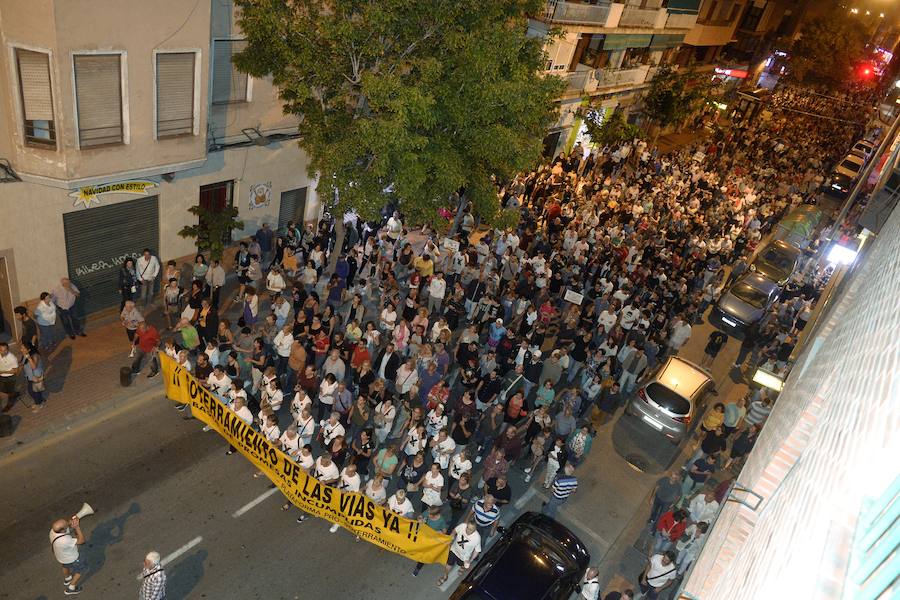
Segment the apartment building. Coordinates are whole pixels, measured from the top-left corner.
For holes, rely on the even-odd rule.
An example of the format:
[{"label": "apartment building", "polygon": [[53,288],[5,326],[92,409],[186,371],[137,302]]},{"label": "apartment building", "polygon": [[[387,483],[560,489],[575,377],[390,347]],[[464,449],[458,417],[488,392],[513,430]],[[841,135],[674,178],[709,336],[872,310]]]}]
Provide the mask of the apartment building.
[{"label": "apartment building", "polygon": [[67,275],[81,288],[87,313],[117,304],[116,278],[121,261],[148,246],[164,260],[189,256],[196,252],[193,240],[181,238],[177,231],[196,219],[187,209],[198,204],[214,209],[236,205],[246,226],[235,237],[252,234],[264,221],[276,226],[290,220],[315,220],[319,214],[314,181],[307,176],[307,158],[296,144],[298,119],[284,115],[271,80],[251,78],[233,69],[231,57],[245,47],[230,0],[201,0],[197,3],[175,0],[0,0],[0,281],[0,305],[8,334],[12,306],[39,296]]},{"label": "apartment building", "polygon": [[[577,113],[580,107],[591,105],[595,110],[610,111],[618,107],[628,110],[638,102],[641,91],[647,87],[658,65],[672,63],[678,48],[697,21],[700,0],[628,0],[617,2],[602,0],[548,0],[542,13],[530,20],[529,35],[547,38],[548,61],[545,72],[565,78],[567,87],[560,101],[560,118],[545,140],[545,152],[549,154],[572,146],[582,125]],[[562,32],[558,38],[547,36],[553,29]]]},{"label": "apartment building", "polygon": [[676,56],[675,63],[681,66],[712,67],[717,66],[723,48],[735,40],[735,30],[746,6],[746,0],[703,0],[699,9],[698,17],[695,25],[684,38],[683,43]]}]

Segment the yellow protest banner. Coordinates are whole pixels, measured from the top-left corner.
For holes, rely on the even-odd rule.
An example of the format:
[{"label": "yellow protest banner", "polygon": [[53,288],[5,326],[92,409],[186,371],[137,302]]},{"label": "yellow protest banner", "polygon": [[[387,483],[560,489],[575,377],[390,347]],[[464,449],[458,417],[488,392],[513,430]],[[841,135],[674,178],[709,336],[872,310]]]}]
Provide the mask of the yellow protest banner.
[{"label": "yellow protest banner", "polygon": [[338,524],[363,539],[412,560],[425,563],[446,563],[451,538],[432,529],[423,523],[397,515],[385,507],[378,506],[362,493],[346,493],[321,483],[301,469],[300,465],[241,419],[214,395],[200,385],[197,379],[164,353],[159,353],[167,397],[173,401],[190,405],[193,415],[216,431],[268,477],[294,505],[310,514]]}]

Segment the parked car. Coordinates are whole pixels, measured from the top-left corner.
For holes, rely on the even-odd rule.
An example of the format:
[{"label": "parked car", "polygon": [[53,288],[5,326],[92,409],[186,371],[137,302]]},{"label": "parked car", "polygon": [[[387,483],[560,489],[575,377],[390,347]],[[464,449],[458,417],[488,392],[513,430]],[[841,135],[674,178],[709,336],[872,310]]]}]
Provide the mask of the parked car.
[{"label": "parked car", "polygon": [[865,164],[865,160],[862,158],[854,154],[848,154],[837,166],[834,170],[834,172],[846,175],[853,178],[854,180],[858,178]]},{"label": "parked car", "polygon": [[590,555],[585,546],[571,531],[555,520],[541,513],[527,512],[519,517],[481,557],[466,577],[452,594],[449,600],[568,600],[573,593],[590,561]]},{"label": "parked car", "polygon": [[669,358],[659,367],[643,378],[635,396],[631,399],[626,407],[626,412],[662,434],[675,444],[689,436],[696,417],[702,414],[710,396],[717,394],[711,374],[705,369],[681,357],[675,356]]},{"label": "parked car", "polygon": [[784,285],[796,269],[802,253],[799,248],[782,240],[776,240],[771,242],[757,254],[751,265],[750,270],[767,278],[779,285]]},{"label": "parked car", "polygon": [[864,140],[859,140],[851,149],[850,153],[860,157],[867,162],[876,149],[876,145],[874,143]]},{"label": "parked car", "polygon": [[740,331],[761,320],[779,296],[780,288],[776,283],[760,273],[751,273],[744,275],[734,282],[729,289],[722,294],[713,310],[713,319],[717,319],[727,326]]},{"label": "parked car", "polygon": [[825,188],[826,193],[838,199],[845,199],[849,194],[855,182],[855,178],[841,173],[833,173],[829,184]]}]

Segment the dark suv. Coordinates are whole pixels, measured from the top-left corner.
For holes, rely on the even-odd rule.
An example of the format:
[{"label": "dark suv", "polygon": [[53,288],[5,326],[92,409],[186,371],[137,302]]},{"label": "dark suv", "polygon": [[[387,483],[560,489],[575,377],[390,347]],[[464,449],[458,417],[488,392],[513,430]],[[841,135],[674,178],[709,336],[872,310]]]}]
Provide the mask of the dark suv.
[{"label": "dark suv", "polygon": [[529,512],[519,517],[481,558],[451,596],[449,600],[568,600],[574,591],[590,561],[590,556],[584,545],[570,530],[551,518],[539,513]]}]

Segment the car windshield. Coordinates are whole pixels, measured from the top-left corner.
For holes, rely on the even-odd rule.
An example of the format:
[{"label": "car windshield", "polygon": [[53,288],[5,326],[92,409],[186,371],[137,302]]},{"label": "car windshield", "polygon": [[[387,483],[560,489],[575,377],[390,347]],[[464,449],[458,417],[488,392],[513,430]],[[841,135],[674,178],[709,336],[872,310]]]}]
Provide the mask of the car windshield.
[{"label": "car windshield", "polygon": [[860,165],[854,161],[846,160],[841,163],[841,167],[853,172],[860,170]]},{"label": "car windshield", "polygon": [[792,270],[794,263],[793,258],[785,254],[781,253],[776,249],[771,248],[762,253],[762,258],[763,261],[776,267],[781,270],[788,271]]},{"label": "car windshield", "polygon": [[687,415],[690,411],[691,405],[689,401],[674,391],[656,382],[647,385],[646,392],[649,398],[656,404],[670,413],[678,415]]},{"label": "car windshield", "polygon": [[767,296],[760,290],[746,283],[740,283],[731,288],[731,294],[750,305],[759,308],[763,308],[767,300]]}]

